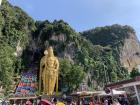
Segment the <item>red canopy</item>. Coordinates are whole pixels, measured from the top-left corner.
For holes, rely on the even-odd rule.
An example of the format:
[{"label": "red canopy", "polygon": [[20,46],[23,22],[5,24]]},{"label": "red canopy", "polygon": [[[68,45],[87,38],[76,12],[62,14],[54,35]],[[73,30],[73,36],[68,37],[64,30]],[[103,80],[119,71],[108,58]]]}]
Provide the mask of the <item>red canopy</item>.
[{"label": "red canopy", "polygon": [[41,104],[46,105],[53,105],[51,102],[45,99],[41,99]]}]

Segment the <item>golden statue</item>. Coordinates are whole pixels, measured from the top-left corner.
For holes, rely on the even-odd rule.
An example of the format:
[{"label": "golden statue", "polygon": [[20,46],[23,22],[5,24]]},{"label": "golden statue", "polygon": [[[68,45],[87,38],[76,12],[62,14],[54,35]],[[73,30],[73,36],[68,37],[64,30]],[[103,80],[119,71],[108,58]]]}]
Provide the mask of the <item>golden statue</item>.
[{"label": "golden statue", "polygon": [[55,58],[52,47],[49,47],[47,51],[46,49],[44,52],[45,56],[43,57],[42,58],[40,62],[40,73],[39,88],[39,92],[41,92],[41,84],[42,84],[41,82],[43,81],[43,93],[49,95],[53,95],[54,89],[56,84],[56,91],[58,91],[58,76],[59,62],[57,58],[56,56]]}]

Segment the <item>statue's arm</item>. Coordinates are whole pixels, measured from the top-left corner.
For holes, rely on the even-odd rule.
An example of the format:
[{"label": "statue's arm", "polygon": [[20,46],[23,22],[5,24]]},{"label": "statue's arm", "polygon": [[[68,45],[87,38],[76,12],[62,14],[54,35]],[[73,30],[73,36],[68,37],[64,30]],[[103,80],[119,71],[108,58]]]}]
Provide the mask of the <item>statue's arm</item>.
[{"label": "statue's arm", "polygon": [[56,63],[56,70],[59,70],[59,62],[57,58]]},{"label": "statue's arm", "polygon": [[41,80],[42,76],[43,69],[44,61],[44,56],[40,61],[40,69],[39,73],[40,71],[39,76],[39,95],[41,92],[41,86],[42,82],[41,84],[42,78]]},{"label": "statue's arm", "polygon": [[43,62],[43,57],[40,62],[40,74],[42,72]]},{"label": "statue's arm", "polygon": [[45,57],[43,57],[40,62],[40,76],[41,76],[44,69],[43,69],[45,65]]}]

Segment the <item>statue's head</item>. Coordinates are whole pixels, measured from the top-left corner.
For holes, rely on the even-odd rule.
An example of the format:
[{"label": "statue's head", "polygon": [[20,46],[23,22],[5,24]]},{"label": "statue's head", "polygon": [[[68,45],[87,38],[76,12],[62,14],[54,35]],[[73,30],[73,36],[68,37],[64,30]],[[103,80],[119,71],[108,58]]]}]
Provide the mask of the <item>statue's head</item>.
[{"label": "statue's head", "polygon": [[48,57],[54,57],[53,49],[54,48],[50,47],[48,49]]},{"label": "statue's head", "polygon": [[48,53],[47,48],[44,52],[44,55],[48,55]]}]

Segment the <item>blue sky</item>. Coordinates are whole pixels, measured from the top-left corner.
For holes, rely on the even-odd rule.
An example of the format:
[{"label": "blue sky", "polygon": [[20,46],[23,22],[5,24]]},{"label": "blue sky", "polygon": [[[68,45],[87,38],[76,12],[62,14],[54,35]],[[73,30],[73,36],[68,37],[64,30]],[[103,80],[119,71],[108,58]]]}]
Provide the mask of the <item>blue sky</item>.
[{"label": "blue sky", "polygon": [[36,20],[47,20],[45,19],[52,21],[55,19],[60,20],[58,19],[62,19],[70,24],[70,26],[74,28],[77,32],[82,31],[93,28],[98,26],[102,26],[115,24],[130,25],[136,30],[136,33],[140,40],[140,0],[8,0],[14,5],[16,5],[20,7],[25,11],[32,17]]}]

